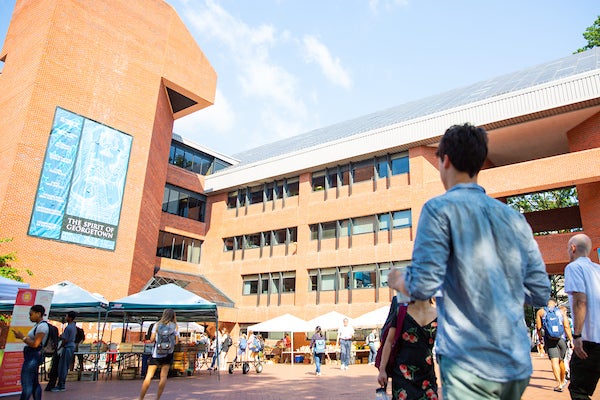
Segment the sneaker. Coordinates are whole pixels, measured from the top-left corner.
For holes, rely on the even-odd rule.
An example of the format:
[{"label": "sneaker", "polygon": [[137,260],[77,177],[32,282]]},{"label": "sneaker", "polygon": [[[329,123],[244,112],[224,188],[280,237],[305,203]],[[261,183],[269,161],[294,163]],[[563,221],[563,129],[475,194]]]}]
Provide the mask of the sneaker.
[{"label": "sneaker", "polygon": [[50,390],[52,392],[61,392],[67,390],[64,388],[55,387]]},{"label": "sneaker", "polygon": [[553,390],[556,392],[563,392],[563,389],[560,385],[559,387],[555,387]]},{"label": "sneaker", "polygon": [[48,391],[53,391],[51,390],[55,387],[48,386],[43,390]]},{"label": "sneaker", "polygon": [[316,376],[320,376],[322,374],[320,372],[316,372]]}]

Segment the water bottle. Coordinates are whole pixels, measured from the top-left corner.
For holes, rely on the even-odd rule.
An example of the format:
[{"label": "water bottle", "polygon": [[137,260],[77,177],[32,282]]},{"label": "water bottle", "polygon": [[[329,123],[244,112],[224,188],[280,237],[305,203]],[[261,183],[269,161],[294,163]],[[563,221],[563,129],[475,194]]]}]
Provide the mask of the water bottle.
[{"label": "water bottle", "polygon": [[386,392],[386,388],[385,387],[381,387],[377,389],[376,390],[376,395],[375,399],[378,400],[389,400],[389,399]]}]

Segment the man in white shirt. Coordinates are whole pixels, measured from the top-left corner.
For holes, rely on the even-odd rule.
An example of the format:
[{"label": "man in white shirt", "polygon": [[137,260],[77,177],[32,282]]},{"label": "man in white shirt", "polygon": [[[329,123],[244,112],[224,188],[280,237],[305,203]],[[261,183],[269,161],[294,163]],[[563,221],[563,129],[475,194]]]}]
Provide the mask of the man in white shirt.
[{"label": "man in white shirt", "polygon": [[573,337],[574,352],[570,364],[571,379],[569,390],[572,399],[590,400],[600,377],[600,265],[592,262],[589,257],[592,246],[591,240],[585,233],[572,236],[568,243],[568,250],[570,261],[565,270],[565,290],[568,294],[572,311],[574,332]]},{"label": "man in white shirt", "polygon": [[341,370],[347,370],[350,362],[350,358],[352,341],[354,334],[354,329],[351,325],[350,327],[348,318],[344,318],[343,322],[343,326],[338,329],[338,333],[336,341],[336,345],[340,346],[340,352]]}]

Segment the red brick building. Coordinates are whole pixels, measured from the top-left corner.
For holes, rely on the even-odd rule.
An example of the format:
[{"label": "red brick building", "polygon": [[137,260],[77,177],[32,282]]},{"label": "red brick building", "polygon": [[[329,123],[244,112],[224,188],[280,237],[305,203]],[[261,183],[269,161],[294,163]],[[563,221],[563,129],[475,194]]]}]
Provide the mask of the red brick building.
[{"label": "red brick building", "polygon": [[[111,300],[146,287],[173,281],[219,304],[220,320],[245,324],[257,322],[288,312],[307,319],[335,310],[354,317],[390,302],[387,274],[391,266],[409,264],[420,210],[426,200],[443,192],[434,155],[437,142],[449,125],[468,122],[485,127],[490,134],[489,158],[479,180],[491,196],[500,199],[563,188],[576,188],[576,206],[526,213],[538,240],[549,273],[561,273],[567,263],[566,242],[571,233],[555,233],[576,229],[591,236],[595,252],[600,243],[600,51],[595,49],[283,140],[232,156],[221,155],[172,133],[174,119],[212,104],[217,76],[171,7],[160,1],[149,1],[143,12],[126,2],[114,1],[109,9],[96,2],[77,3],[58,0],[34,2],[18,1],[1,57],[5,64],[0,80],[0,129],[0,153],[5,167],[0,170],[0,237],[14,237],[9,247],[4,243],[0,251],[16,251],[20,260],[14,265],[32,270],[31,285],[42,287],[66,278]],[[28,233],[39,189],[57,106],[133,137],[114,250],[37,237]],[[114,24],[130,17],[136,24]]]}]

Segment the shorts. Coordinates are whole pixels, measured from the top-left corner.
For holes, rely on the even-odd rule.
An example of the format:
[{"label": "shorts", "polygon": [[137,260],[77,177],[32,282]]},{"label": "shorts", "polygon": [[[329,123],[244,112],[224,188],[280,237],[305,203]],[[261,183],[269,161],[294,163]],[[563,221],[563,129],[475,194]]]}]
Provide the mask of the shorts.
[{"label": "shorts", "polygon": [[148,365],[159,365],[159,366],[172,364],[173,360],[173,353],[170,353],[163,357],[157,357],[159,358],[151,357],[148,363]]},{"label": "shorts", "polygon": [[566,355],[567,347],[565,341],[562,339],[558,339],[558,340],[550,338],[546,338],[544,339],[546,353],[548,354],[549,359],[557,358],[563,361]]}]

